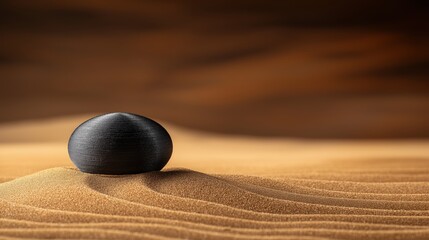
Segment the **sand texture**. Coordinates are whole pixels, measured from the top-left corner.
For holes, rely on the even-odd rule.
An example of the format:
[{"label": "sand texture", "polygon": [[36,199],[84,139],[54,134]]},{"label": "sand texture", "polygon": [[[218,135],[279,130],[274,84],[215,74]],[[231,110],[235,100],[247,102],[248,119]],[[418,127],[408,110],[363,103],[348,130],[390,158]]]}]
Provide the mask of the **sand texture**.
[{"label": "sand texture", "polygon": [[[115,176],[86,174],[74,169],[68,160],[65,145],[67,135],[58,129],[68,129],[86,117],[74,117],[43,122],[23,123],[0,127],[0,213],[0,239],[41,239],[45,238],[68,239],[414,239],[429,239],[429,143],[425,141],[377,142],[347,141],[302,141],[286,139],[268,139],[231,137],[194,132],[172,126],[168,127],[175,143],[174,156],[164,171],[132,175]],[[51,129],[52,135],[38,134],[37,129]],[[29,133],[22,138],[16,137],[20,131]]]}]

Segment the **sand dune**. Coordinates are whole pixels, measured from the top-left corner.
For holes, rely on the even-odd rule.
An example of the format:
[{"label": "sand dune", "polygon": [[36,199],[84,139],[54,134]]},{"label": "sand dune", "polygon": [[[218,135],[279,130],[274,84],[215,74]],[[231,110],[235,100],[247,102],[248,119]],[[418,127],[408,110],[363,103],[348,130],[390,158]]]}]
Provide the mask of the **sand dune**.
[{"label": "sand dune", "polygon": [[255,177],[239,175],[210,175],[185,169],[171,169],[161,172],[122,176],[90,175],[68,168],[53,168],[0,184],[0,227],[0,236],[8,238],[64,238],[105,239],[112,238],[135,239],[299,239],[405,239],[429,239],[429,170],[424,170],[368,173],[362,176],[360,172],[343,174],[309,174],[302,173],[279,177]]},{"label": "sand dune", "polygon": [[89,116],[77,116],[0,125],[0,239],[45,238],[70,239],[391,239],[429,239],[429,141],[324,141],[275,138],[234,137],[193,131],[166,124],[175,144],[173,157],[164,171],[133,175],[115,176],[86,174],[76,170],[68,159],[66,145],[70,131]]}]

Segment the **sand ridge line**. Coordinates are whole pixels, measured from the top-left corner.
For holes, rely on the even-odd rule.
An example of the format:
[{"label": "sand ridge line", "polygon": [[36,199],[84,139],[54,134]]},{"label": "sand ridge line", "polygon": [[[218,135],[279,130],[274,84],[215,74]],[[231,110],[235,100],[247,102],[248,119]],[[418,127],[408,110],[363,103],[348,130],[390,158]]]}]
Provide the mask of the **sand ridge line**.
[{"label": "sand ridge line", "polygon": [[429,201],[429,194],[422,194],[418,193],[408,194],[400,194],[378,193],[368,193],[345,191],[341,191],[305,186],[289,183],[286,179],[284,180],[264,178],[255,176],[222,176],[226,180],[230,180],[235,182],[251,184],[256,186],[265,187],[270,189],[290,192],[310,195],[321,196],[325,196],[348,199],[376,200],[400,201],[419,202],[425,202]]},{"label": "sand ridge line", "polygon": [[55,238],[69,237],[84,238],[111,239],[112,237],[124,237],[127,239],[135,239],[135,236],[142,240],[142,237],[152,239],[181,239],[186,238],[199,239],[194,237],[203,236],[208,239],[294,239],[306,239],[306,237],[312,237],[330,239],[360,239],[364,238],[373,239],[384,239],[388,238],[403,239],[409,238],[414,239],[427,239],[429,235],[429,229],[421,230],[403,230],[399,231],[395,230],[371,231],[327,230],[305,229],[295,228],[289,229],[283,233],[283,236],[268,235],[264,236],[243,236],[231,234],[231,235],[219,233],[219,234],[210,236],[203,232],[200,235],[196,236],[187,231],[186,232],[182,231],[178,237],[163,236],[166,235],[173,235],[175,233],[161,232],[161,234],[155,235],[149,233],[133,232],[122,230],[111,230],[92,228],[66,228],[49,228],[19,229],[12,228],[10,229],[0,229],[0,236],[17,236],[24,237],[37,235],[38,237]]},{"label": "sand ridge line", "polygon": [[[238,216],[253,219],[282,219],[282,214],[292,214],[301,212],[312,213],[332,213],[377,214],[384,213],[385,215],[426,216],[429,212],[425,210],[409,210],[405,209],[395,210],[394,204],[383,209],[377,209],[365,207],[358,207],[337,200],[331,205],[325,205],[326,201],[316,201],[306,196],[302,199],[279,199],[262,195],[220,182],[212,181],[211,177],[205,174],[172,170],[171,172],[150,173],[142,175],[132,175],[122,178],[103,177],[98,175],[82,174],[76,171],[68,171],[76,178],[73,184],[82,176],[84,183],[77,186],[80,191],[89,190],[93,191],[87,196],[95,200],[110,206],[113,202],[124,205],[124,209],[127,204],[135,205],[134,211],[138,209],[144,210],[148,206],[152,208],[160,207],[164,210],[170,210],[182,212],[192,212],[201,214],[220,215],[231,217]],[[42,204],[50,200],[52,205],[61,205],[59,193],[65,188],[57,189],[60,185],[69,184],[70,180],[61,180],[61,182],[53,182],[50,198],[36,204]],[[165,193],[161,191],[161,195],[147,190],[148,184],[139,184],[143,179],[159,184],[165,179],[169,197],[165,197]],[[98,204],[93,206],[86,211],[103,211],[103,209],[97,210]],[[173,177],[175,187],[170,189],[169,177]],[[140,203],[141,196],[145,196],[143,207]],[[93,194],[103,194],[104,198],[97,198]],[[224,196],[212,195],[217,192],[223,192]],[[48,177],[50,181],[57,178],[53,175]],[[75,188],[76,185],[68,185],[67,189]],[[23,199],[24,203],[29,200],[28,195]],[[244,200],[245,201],[230,201],[236,198]],[[32,192],[37,186],[25,191]],[[161,179],[159,177],[165,174],[169,175]],[[114,191],[106,192],[106,188],[112,190],[112,186]],[[58,199],[51,201],[55,194]],[[8,197],[14,197],[13,193],[9,193]],[[188,190],[189,184],[193,184],[192,188]],[[120,187],[124,181],[126,186]],[[210,187],[203,189],[208,183]],[[30,182],[37,182],[36,178]],[[181,182],[183,178],[186,182]],[[95,180],[94,184],[90,183]]]},{"label": "sand ridge line", "polygon": [[[114,236],[121,236],[126,239],[148,238],[229,239],[287,239],[285,236],[303,239],[362,239],[383,239],[391,237],[421,239],[429,238],[429,202],[419,200],[427,194],[418,193],[427,186],[425,181],[415,182],[405,189],[405,183],[400,181],[392,183],[379,182],[364,182],[320,180],[315,179],[283,178],[225,175],[211,175],[184,169],[169,169],[164,171],[122,176],[94,175],[82,173],[74,169],[62,168],[53,168],[0,184],[0,237],[46,237],[65,238],[73,231],[81,238],[109,238],[101,233],[106,230],[111,231]],[[366,196],[374,199],[357,199],[347,195],[352,193],[336,191],[347,186],[353,186],[359,196]],[[406,195],[410,201],[388,200],[380,197]],[[371,194],[384,185],[394,186],[382,193]],[[149,234],[144,236],[139,233]]]},{"label": "sand ridge line", "polygon": [[[3,218],[15,217],[17,219],[42,219],[43,222],[62,222],[66,223],[87,222],[115,222],[117,221],[122,222],[127,221],[140,222],[144,222],[149,219],[163,220],[167,218],[160,218],[137,216],[126,216],[81,212],[47,209],[26,205],[9,202],[0,199],[2,206],[0,210],[4,210],[2,213]],[[287,214],[287,222],[323,221],[359,223],[391,224],[395,225],[397,224],[423,226],[429,225],[429,217],[419,216],[390,216],[366,215],[328,214]],[[214,216],[214,218],[204,218],[208,216],[196,216],[196,219],[187,220],[181,219],[180,221],[187,221],[201,223],[201,221],[212,220],[211,224],[216,224],[220,226],[233,226],[243,228],[243,224],[252,227],[258,226],[279,228],[283,226],[285,222],[262,221],[243,219],[233,219],[224,217]],[[168,219],[168,221],[179,221],[173,219]]]},{"label": "sand ridge line", "polygon": [[393,229],[391,230],[400,229],[428,229],[429,227],[425,226],[402,225],[394,224],[385,224],[363,223],[349,222],[327,221],[313,221],[309,220],[305,221],[296,221],[282,222],[280,226],[269,229],[259,229],[239,227],[224,227],[204,224],[170,220],[157,218],[152,218],[146,219],[140,222],[134,221],[135,222],[129,221],[116,222],[112,221],[108,222],[70,223],[59,223],[45,222],[10,219],[0,219],[3,228],[12,228],[33,226],[42,227],[72,227],[102,226],[129,225],[141,226],[152,225],[163,225],[180,226],[184,228],[189,228],[209,231],[224,230],[235,232],[247,232],[252,233],[265,232],[280,231],[284,229],[294,228],[298,227],[309,228],[345,229],[358,230],[378,230]]}]

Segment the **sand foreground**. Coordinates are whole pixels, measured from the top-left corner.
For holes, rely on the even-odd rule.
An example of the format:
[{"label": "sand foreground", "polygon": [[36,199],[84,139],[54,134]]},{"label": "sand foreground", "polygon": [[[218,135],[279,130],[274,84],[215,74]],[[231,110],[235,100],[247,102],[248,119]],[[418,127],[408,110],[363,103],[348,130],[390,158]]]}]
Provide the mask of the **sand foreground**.
[{"label": "sand foreground", "polygon": [[[38,239],[45,238],[68,239],[429,239],[429,141],[365,141],[304,141],[285,139],[262,139],[205,134],[169,126],[175,145],[174,156],[164,171],[130,175],[116,176],[85,174],[75,169],[68,160],[66,146],[68,132],[85,117],[79,117],[45,122],[25,123],[0,127],[0,239]],[[38,133],[41,129],[51,135]]]}]

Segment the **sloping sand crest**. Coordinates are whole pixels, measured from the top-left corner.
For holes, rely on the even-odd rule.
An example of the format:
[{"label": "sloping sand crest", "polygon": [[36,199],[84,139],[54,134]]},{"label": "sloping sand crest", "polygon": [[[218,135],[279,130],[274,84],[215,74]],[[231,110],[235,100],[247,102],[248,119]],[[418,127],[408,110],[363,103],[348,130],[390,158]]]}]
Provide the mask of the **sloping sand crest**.
[{"label": "sloping sand crest", "polygon": [[38,239],[45,238],[68,239],[368,239],[429,239],[429,140],[377,141],[346,141],[334,140],[314,141],[295,139],[270,139],[209,134],[166,125],[174,140],[174,154],[164,171],[143,174],[116,176],[84,174],[74,169],[67,155],[67,139],[72,130],[89,116],[77,116],[49,120],[4,124],[0,126],[0,239]]},{"label": "sloping sand crest", "polygon": [[114,176],[86,174],[71,168],[52,168],[0,184],[0,238],[28,238],[135,239],[321,239],[429,239],[429,169],[359,172],[292,173],[285,176],[265,177],[237,175],[206,174],[186,169],[168,169],[164,171],[132,175]]}]

